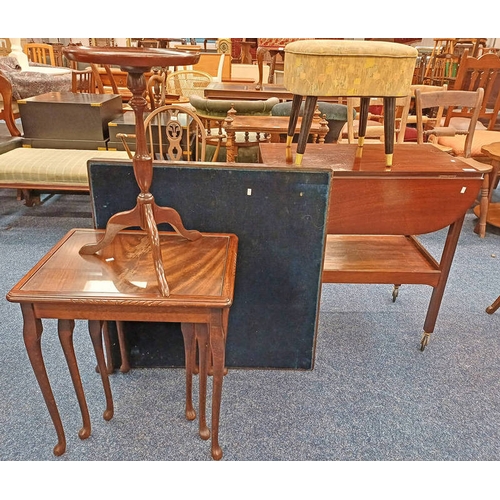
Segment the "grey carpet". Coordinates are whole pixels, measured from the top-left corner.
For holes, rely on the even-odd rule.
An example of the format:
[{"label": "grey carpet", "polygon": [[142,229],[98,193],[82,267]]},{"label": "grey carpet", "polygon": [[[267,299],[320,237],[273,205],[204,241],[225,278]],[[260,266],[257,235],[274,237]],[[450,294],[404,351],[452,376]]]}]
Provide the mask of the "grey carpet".
[{"label": "grey carpet", "polygon": [[[500,449],[500,311],[490,316],[484,311],[500,293],[500,230],[489,227],[485,240],[472,233],[476,219],[470,211],[464,225],[434,334],[424,353],[418,348],[431,288],[405,284],[393,304],[390,285],[324,285],[321,303],[314,370],[310,371],[257,370],[231,369],[224,381],[220,434],[225,461],[299,461],[368,461],[498,461]],[[13,190],[0,190],[0,253],[1,257],[0,344],[0,460],[8,461],[109,461],[113,460],[188,461],[210,460],[209,443],[198,439],[196,423],[184,420],[184,375],[182,369],[136,369],[127,374],[114,374],[111,381],[116,413],[110,422],[103,421],[104,398],[85,322],[76,322],[75,347],[92,420],[92,436],[83,442],[76,436],[81,424],[77,403],[55,329],[55,320],[44,321],[43,347],[47,368],[66,431],[67,451],[62,457],[54,458],[55,433],[32,371],[22,342],[22,319],[19,305],[7,302],[4,297],[13,285],[72,227],[92,227],[89,197],[81,195],[57,195],[46,197],[41,206],[29,208],[17,201]],[[445,236],[443,231],[422,237],[429,249],[438,256]]]}]

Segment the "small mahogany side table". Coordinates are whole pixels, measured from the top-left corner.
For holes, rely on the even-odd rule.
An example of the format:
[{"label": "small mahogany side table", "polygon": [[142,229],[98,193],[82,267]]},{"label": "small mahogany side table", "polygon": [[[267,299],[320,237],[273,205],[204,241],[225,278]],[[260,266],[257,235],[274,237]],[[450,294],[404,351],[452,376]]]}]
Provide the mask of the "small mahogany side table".
[{"label": "small mahogany side table", "polygon": [[[195,369],[196,346],[199,354],[199,433],[202,439],[212,438],[211,449],[213,459],[220,459],[223,454],[218,442],[218,430],[225,361],[225,347],[229,310],[232,304],[237,251],[237,237],[231,234],[203,233],[201,238],[191,241],[173,232],[159,232],[159,242],[170,287],[170,296],[164,296],[158,288],[154,263],[150,257],[151,243],[146,231],[120,231],[111,243],[94,255],[80,255],[79,250],[84,244],[95,244],[103,235],[103,230],[73,229],[6,295],[9,301],[21,304],[24,322],[23,336],[28,355],[57,433],[58,441],[53,453],[58,456],[65,452],[66,444],[64,430],[45,367],[41,348],[42,318],[57,318],[59,333],[82,414],[83,426],[79,433],[81,440],[89,437],[91,432],[89,415],[72,342],[75,319],[87,320],[97,359],[107,401],[104,417],[107,421],[113,417],[113,404],[102,346],[101,327],[103,321],[181,322],[186,354],[186,419],[193,420],[196,416],[192,401],[192,376]],[[207,373],[210,367],[213,374],[211,433],[207,426],[205,412],[206,406]]]}]

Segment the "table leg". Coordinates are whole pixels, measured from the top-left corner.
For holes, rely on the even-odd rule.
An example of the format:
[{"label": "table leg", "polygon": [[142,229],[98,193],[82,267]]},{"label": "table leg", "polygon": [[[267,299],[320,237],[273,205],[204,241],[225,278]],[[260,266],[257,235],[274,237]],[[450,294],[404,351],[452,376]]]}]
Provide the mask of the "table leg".
[{"label": "table leg", "polygon": [[212,320],[210,324],[210,342],[213,364],[213,380],[212,403],[212,442],[211,449],[212,457],[216,460],[221,460],[223,453],[218,441],[218,437],[220,413],[222,390],[225,366],[225,343],[226,335],[223,328],[224,320],[221,310],[212,313]]},{"label": "table leg", "polygon": [[481,186],[479,197],[479,214],[478,214],[475,206],[473,210],[478,217],[478,221],[475,226],[474,231],[477,235],[478,233],[481,238],[484,238],[486,234],[486,222],[489,203],[489,183],[490,173],[486,172],[484,175],[483,182]]},{"label": "table leg", "polygon": [[[91,435],[91,425],[90,418],[78,367],[73,344],[73,333],[75,324],[74,320],[68,320],[58,319],[58,333],[60,341],[67,363],[75,391],[80,408],[82,417],[83,425],[78,434],[81,440],[86,439]],[[104,366],[104,372],[107,373],[106,367]],[[103,367],[99,366],[102,371]]]},{"label": "table leg", "polygon": [[424,332],[421,341],[421,351],[423,351],[427,345],[431,334],[434,330],[435,325],[451,267],[463,223],[465,217],[465,213],[461,218],[454,222],[449,228],[439,265],[440,269],[440,275],[438,284],[433,289],[424,324]]},{"label": "table leg", "polygon": [[57,434],[58,442],[53,451],[54,455],[59,456],[65,452],[66,446],[66,442],[62,422],[57,407],[47,374],[41,349],[41,337],[43,329],[42,324],[40,319],[35,317],[33,305],[28,303],[23,303],[21,306],[23,317],[23,333],[24,341],[28,356],[53,423]]},{"label": "table leg", "polygon": [[271,58],[270,70],[269,72],[268,79],[268,83],[270,84],[274,83],[274,78],[276,67],[276,60],[278,53],[279,55],[279,50],[270,51],[272,50],[269,51]]},{"label": "table leg", "polygon": [[258,82],[256,86],[256,90],[261,90],[263,85],[263,74],[264,56],[267,51],[268,53],[268,49],[264,47],[258,47],[256,51],[256,55],[257,63],[259,74],[259,78]]},{"label": "table leg", "polygon": [[210,431],[206,423],[206,400],[207,388],[208,368],[210,351],[209,348],[209,330],[207,324],[196,324],[195,327],[196,337],[198,346],[199,362],[199,433],[201,438],[205,440],[210,438]]},{"label": "table leg", "polygon": [[295,165],[300,166],[302,163],[303,155],[305,152],[307,142],[309,135],[312,122],[314,114],[316,108],[317,96],[306,96],[302,121],[298,139],[296,156],[295,161]]},{"label": "table leg", "polygon": [[102,338],[102,326],[103,322],[98,320],[90,320],[88,323],[89,327],[89,331],[91,338],[102,382],[106,400],[106,408],[103,414],[103,418],[108,421],[112,418],[114,413],[113,402],[108,373],[106,369],[106,362],[104,354]]},{"label": "table leg", "polygon": [[111,343],[109,333],[109,325],[107,321],[103,321],[102,324],[102,334],[104,342],[107,362],[107,370],[108,374],[112,374],[114,371],[114,367],[112,357]]},{"label": "table leg", "polygon": [[493,314],[500,306],[500,295],[491,305],[487,307],[486,312],[489,314]]},{"label": "table leg", "polygon": [[126,344],[126,340],[123,325],[124,327],[124,322],[120,321],[116,321],[116,325],[117,331],[120,354],[121,359],[120,372],[127,373],[131,370],[129,357]]},{"label": "table leg", "polygon": [[194,420],[196,416],[192,401],[192,383],[196,360],[196,347],[195,326],[191,323],[181,323],[181,329],[184,341],[185,361],[186,389],[186,398],[185,415],[188,420]]}]

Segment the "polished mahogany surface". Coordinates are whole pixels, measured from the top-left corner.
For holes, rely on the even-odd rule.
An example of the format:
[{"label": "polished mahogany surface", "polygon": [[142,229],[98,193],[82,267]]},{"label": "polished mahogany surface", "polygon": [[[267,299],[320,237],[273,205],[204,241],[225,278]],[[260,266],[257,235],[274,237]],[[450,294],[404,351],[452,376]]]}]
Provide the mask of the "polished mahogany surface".
[{"label": "polished mahogany surface", "polygon": [[[8,294],[8,300],[16,302],[32,302],[40,299],[52,303],[67,303],[67,307],[88,301],[87,307],[98,301],[120,301],[115,305],[123,305],[128,301],[144,303],[148,302],[151,306],[164,304],[185,306],[191,296],[200,307],[227,307],[231,305],[232,299],[228,286],[230,275],[234,270],[225,268],[231,243],[229,235],[206,234],[198,240],[190,241],[174,233],[160,233],[160,244],[171,295],[167,298],[161,296],[157,285],[148,236],[144,231],[121,231],[114,240],[97,254],[83,255],[78,253],[82,245],[98,241],[104,231],[96,230],[74,229]],[[58,316],[75,318],[73,310],[62,309]],[[84,306],[78,317],[88,318],[90,312]]]},{"label": "polished mahogany surface", "polygon": [[[307,152],[304,156],[301,167],[319,168],[321,167],[334,169],[334,175],[341,175],[345,172],[382,173],[392,175],[404,173],[409,175],[422,176],[428,173],[437,174],[459,174],[477,176],[477,170],[462,162],[458,159],[440,150],[431,144],[420,144],[406,143],[396,145],[394,153],[394,162],[391,168],[387,169],[384,162],[380,157],[380,153],[384,151],[384,144],[364,144],[362,157],[357,157],[358,147],[354,144],[329,144],[308,144]],[[261,155],[262,163],[274,166],[287,166],[283,155],[285,148],[285,144],[261,144]],[[296,144],[292,144],[292,148],[295,152]]]},{"label": "polished mahogany surface", "polygon": [[63,54],[70,60],[88,63],[119,65],[125,71],[135,68],[141,68],[144,70],[157,66],[163,67],[168,66],[179,66],[196,64],[199,60],[200,54],[193,53],[185,51],[155,48],[121,47],[97,47],[69,45],[63,48]]},{"label": "polished mahogany surface", "polygon": [[[400,144],[395,148],[393,165],[389,170],[385,165],[383,153],[384,144],[365,144],[361,158],[357,156],[359,148],[351,144],[309,144],[301,168],[327,168],[333,171],[331,186],[327,234],[395,234],[412,235],[428,233],[447,227],[465,213],[472,205],[481,187],[482,173],[430,144]],[[261,161],[267,165],[286,167],[284,152],[285,144],[260,144]]]},{"label": "polished mahogany surface", "polygon": [[[204,90],[204,96],[207,98],[221,99],[252,100],[261,100],[276,97],[282,100],[292,100],[293,94],[282,85],[276,84],[264,84],[260,90],[255,89],[255,82],[247,83],[233,82],[211,82]],[[339,97],[335,96],[322,96],[318,98],[319,101],[338,102]]]}]

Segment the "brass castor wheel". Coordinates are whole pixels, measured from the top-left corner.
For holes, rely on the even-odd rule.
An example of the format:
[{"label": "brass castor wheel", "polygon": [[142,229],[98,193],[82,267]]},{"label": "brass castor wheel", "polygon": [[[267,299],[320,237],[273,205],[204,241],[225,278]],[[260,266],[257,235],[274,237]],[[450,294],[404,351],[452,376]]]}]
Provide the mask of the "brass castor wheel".
[{"label": "brass castor wheel", "polygon": [[430,334],[425,332],[424,333],[421,340],[420,346],[420,350],[423,351],[428,344],[430,336]]}]

